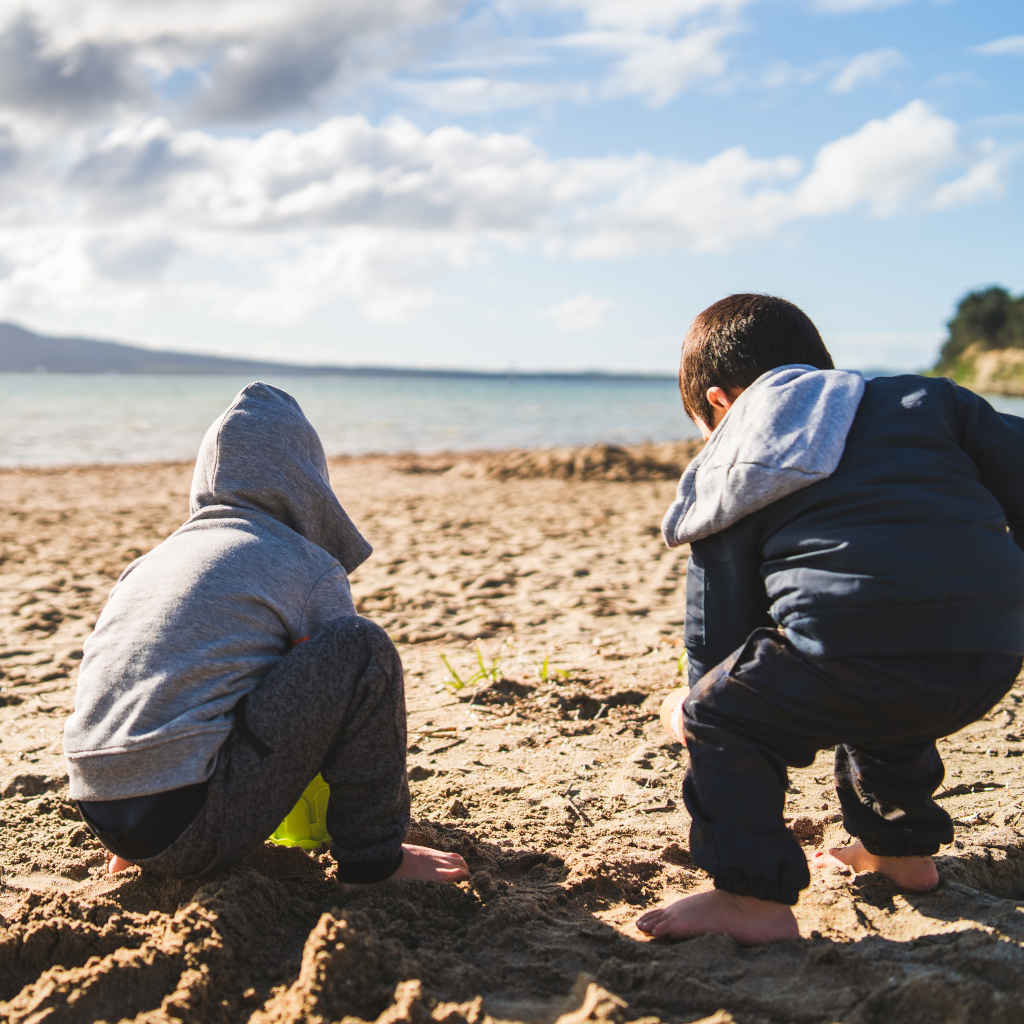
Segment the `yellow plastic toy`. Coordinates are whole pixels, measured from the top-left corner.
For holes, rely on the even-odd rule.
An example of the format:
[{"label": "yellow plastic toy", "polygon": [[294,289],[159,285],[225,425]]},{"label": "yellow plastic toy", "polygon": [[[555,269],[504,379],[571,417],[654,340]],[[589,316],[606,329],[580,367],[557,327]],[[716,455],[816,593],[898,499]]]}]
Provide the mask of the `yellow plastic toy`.
[{"label": "yellow plastic toy", "polygon": [[331,839],[326,827],[326,813],[329,794],[329,786],[320,774],[317,774],[306,788],[297,803],[268,839],[275,844],[290,847],[297,847],[307,850],[315,850],[329,843]]}]

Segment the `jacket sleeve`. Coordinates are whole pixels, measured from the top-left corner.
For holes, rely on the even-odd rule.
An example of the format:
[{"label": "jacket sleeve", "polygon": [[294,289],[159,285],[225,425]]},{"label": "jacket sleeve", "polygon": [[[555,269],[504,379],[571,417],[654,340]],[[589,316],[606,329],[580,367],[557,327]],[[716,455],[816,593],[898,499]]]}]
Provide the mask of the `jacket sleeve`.
[{"label": "jacket sleeve", "polygon": [[302,616],[301,639],[307,639],[328,623],[338,618],[357,615],[355,610],[347,575],[339,563],[332,567],[317,580],[312,589]]},{"label": "jacket sleeve", "polygon": [[953,388],[957,403],[962,446],[977,466],[982,483],[1000,503],[1006,515],[1008,524],[1018,546],[1024,549],[1024,474],[1021,470],[1024,465],[1024,418],[998,412],[985,400],[967,389],[954,384]]},{"label": "jacket sleeve", "polygon": [[686,595],[685,642],[689,667],[689,682],[691,687],[708,671],[744,643],[751,632],[758,627],[773,624],[769,614],[767,596],[760,571],[761,558],[753,525],[753,516],[723,532],[693,544],[687,570]]}]

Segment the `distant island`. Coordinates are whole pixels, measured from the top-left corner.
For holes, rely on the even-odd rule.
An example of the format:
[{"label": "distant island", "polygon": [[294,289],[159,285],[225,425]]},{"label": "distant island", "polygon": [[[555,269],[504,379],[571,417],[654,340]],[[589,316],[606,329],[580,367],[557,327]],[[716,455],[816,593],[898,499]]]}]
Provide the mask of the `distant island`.
[{"label": "distant island", "polygon": [[948,376],[976,391],[998,394],[1024,396],[1024,294],[1015,298],[1003,287],[993,286],[988,288],[970,292],[960,300],[955,315],[948,323],[948,336],[940,351],[938,360],[931,372],[936,375]]},{"label": "distant island", "polygon": [[482,378],[600,379],[604,378],[644,380],[669,378],[672,374],[615,373],[598,371],[560,372],[494,371],[435,368],[406,368],[390,366],[296,364],[279,361],[265,361],[196,354],[80,337],[58,337],[39,334],[9,322],[0,322],[0,373],[35,373],[200,374],[246,374],[255,376],[272,373],[305,374],[331,374],[357,376],[418,376]]}]

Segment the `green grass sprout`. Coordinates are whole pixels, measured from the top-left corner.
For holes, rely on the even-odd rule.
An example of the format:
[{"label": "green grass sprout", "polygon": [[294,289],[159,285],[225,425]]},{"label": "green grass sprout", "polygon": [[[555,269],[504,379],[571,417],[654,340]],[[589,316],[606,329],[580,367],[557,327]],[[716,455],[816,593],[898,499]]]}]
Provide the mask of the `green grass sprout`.
[{"label": "green grass sprout", "polygon": [[447,656],[442,653],[440,657],[449,674],[449,678],[443,680],[445,686],[455,693],[486,679],[494,683],[501,681],[500,657],[493,657],[488,663],[480,646],[477,645],[476,652],[478,669],[464,679],[453,666]]},{"label": "green grass sprout", "polygon": [[441,653],[440,657],[449,673],[451,678],[444,680],[444,684],[454,691],[458,692],[465,688],[467,681],[462,679],[449,661],[445,654]]},{"label": "green grass sprout", "polygon": [[570,670],[554,668],[550,663],[549,657],[546,654],[538,670],[538,676],[542,684],[545,683],[552,677],[556,677],[564,681],[568,681],[571,675]]},{"label": "green grass sprout", "polygon": [[478,678],[486,678],[496,683],[501,680],[500,663],[500,657],[494,657],[491,661],[490,665],[485,664],[484,657],[481,647],[477,644],[477,658],[479,666]]}]

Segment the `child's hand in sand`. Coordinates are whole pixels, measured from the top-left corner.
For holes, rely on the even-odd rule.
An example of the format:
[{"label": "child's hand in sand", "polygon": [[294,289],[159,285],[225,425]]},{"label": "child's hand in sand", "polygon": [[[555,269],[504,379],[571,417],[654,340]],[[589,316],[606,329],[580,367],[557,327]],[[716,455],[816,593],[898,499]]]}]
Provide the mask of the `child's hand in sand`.
[{"label": "child's hand in sand", "polygon": [[406,880],[448,882],[455,882],[467,879],[471,876],[468,867],[462,856],[456,853],[441,851],[426,847],[403,843],[403,859],[398,869],[389,878],[393,880]]},{"label": "child's hand in sand", "polygon": [[685,739],[683,721],[683,704],[689,692],[687,687],[678,687],[671,690],[662,701],[659,714],[661,724],[674,739],[685,745]]}]

